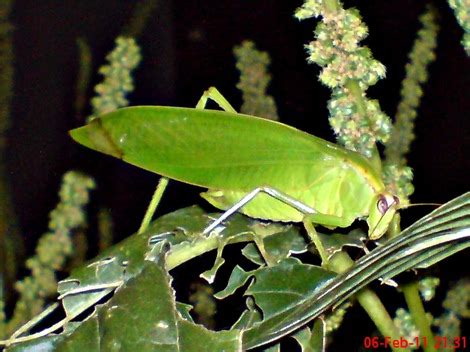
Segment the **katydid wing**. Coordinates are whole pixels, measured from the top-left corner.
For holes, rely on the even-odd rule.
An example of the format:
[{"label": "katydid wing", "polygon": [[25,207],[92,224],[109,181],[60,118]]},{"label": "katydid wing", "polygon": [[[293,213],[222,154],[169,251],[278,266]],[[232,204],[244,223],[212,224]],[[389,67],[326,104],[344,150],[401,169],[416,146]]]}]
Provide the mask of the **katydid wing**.
[{"label": "katydid wing", "polygon": [[[221,111],[157,106],[139,106],[116,110],[97,118],[87,125],[71,131],[72,137],[78,142],[90,148],[120,158],[129,163],[170,178],[210,189],[201,195],[217,208],[226,209],[238,201],[247,193],[260,186],[272,187],[313,208],[320,213],[339,218],[342,226],[347,227],[357,218],[368,217],[370,239],[376,239],[383,235],[396,210],[397,199],[386,191],[379,173],[366,158],[358,154],[284,124],[251,116]],[[302,221],[304,214],[284,203],[265,194],[260,194],[242,208],[241,212],[252,217],[277,221]],[[328,221],[319,220],[318,224],[332,226]]]}]

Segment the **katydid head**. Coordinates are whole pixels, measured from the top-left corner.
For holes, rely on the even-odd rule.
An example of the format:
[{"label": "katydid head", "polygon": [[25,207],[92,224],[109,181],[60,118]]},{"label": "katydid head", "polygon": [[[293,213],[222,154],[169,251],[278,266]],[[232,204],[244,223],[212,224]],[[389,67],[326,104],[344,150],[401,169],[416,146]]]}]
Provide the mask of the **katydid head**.
[{"label": "katydid head", "polygon": [[369,229],[368,235],[371,240],[376,240],[383,236],[387,230],[399,206],[399,201],[398,197],[388,193],[381,193],[376,196],[370,205],[369,214],[367,221]]}]

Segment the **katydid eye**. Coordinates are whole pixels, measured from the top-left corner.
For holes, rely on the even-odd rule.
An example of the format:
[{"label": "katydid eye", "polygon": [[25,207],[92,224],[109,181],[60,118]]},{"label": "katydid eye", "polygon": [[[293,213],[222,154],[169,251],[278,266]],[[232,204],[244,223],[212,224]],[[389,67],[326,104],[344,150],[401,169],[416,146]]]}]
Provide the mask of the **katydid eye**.
[{"label": "katydid eye", "polygon": [[378,201],[377,206],[377,207],[380,213],[383,215],[386,213],[389,207],[389,205],[387,201],[386,197],[382,196],[381,195]]}]

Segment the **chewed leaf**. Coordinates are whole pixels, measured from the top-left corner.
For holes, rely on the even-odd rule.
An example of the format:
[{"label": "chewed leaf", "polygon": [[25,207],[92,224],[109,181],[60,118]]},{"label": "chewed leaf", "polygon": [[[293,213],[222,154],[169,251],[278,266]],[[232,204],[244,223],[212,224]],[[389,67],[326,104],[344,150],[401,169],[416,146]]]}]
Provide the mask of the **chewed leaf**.
[{"label": "chewed leaf", "polygon": [[317,266],[303,264],[296,260],[288,259],[273,267],[267,267],[259,269],[255,274],[255,280],[245,293],[253,296],[258,307],[260,307],[263,313],[264,321],[289,307],[297,305],[307,296],[318,290],[335,277],[336,274]]},{"label": "chewed leaf", "polygon": [[[83,307],[90,307],[95,304],[114,290],[122,285],[124,281],[125,266],[118,262],[115,257],[108,257],[95,260],[85,268],[89,271],[89,276],[82,276],[80,281],[74,278],[70,278],[59,282],[58,287],[58,291],[62,298],[62,304],[68,318],[71,319],[83,312]],[[70,294],[70,292],[80,292],[80,290],[84,290],[80,293]],[[95,289],[100,286],[102,289]]]},{"label": "chewed leaf", "polygon": [[217,255],[214,264],[212,268],[200,274],[200,277],[206,280],[209,284],[213,283],[218,270],[225,262],[224,258],[222,256],[224,246],[227,244],[227,241],[220,241],[217,251]]},{"label": "chewed leaf", "polygon": [[226,288],[221,291],[217,292],[214,296],[218,299],[223,299],[233,294],[236,290],[245,285],[249,278],[253,275],[256,270],[247,272],[243,270],[240,266],[236,265],[233,270],[231,274],[228,282]]},{"label": "chewed leaf", "polygon": [[367,239],[367,235],[364,231],[356,229],[350,232],[346,235],[338,233],[330,234],[323,234],[319,233],[319,236],[328,254],[328,259],[337,252],[341,251],[345,247],[349,247],[364,248],[364,240]]},{"label": "chewed leaf", "polygon": [[260,266],[265,264],[263,257],[262,257],[260,252],[254,243],[249,243],[242,249],[242,253],[247,259],[256,264]]},{"label": "chewed leaf", "polygon": [[191,315],[190,316],[190,312],[193,308],[193,306],[192,305],[176,301],[176,308],[178,312],[182,318],[187,320],[191,322],[193,322],[193,319]]},{"label": "chewed leaf", "polygon": [[103,350],[110,350],[117,346],[124,350],[130,350],[149,351],[158,346],[160,351],[171,351],[178,343],[177,316],[173,292],[169,282],[169,277],[164,268],[153,263],[149,262],[142,274],[131,280],[120,290],[116,293],[114,297],[97,311],[100,335],[100,345]]},{"label": "chewed leaf", "polygon": [[217,257],[215,262],[212,268],[211,269],[206,271],[201,274],[200,273],[200,277],[204,279],[210,284],[212,284],[214,281],[218,270],[225,262],[224,258],[220,257]]},{"label": "chewed leaf", "polygon": [[[188,351],[201,351],[207,349],[212,350],[239,351],[241,347],[241,339],[239,330],[217,332],[208,330],[203,327],[183,318],[178,312],[185,316],[188,312],[188,305],[176,304],[172,287],[170,285],[170,278],[163,266],[149,261],[141,274],[125,283],[107,303],[97,307],[93,315],[80,325],[70,334],[51,335],[34,340],[35,343],[50,344],[55,340],[60,339],[51,350],[63,350],[109,351],[117,349],[125,351]],[[15,351],[21,351],[20,345],[15,346]]]},{"label": "chewed leaf", "polygon": [[240,331],[236,330],[222,331],[215,332],[207,329],[202,326],[191,323],[185,320],[178,321],[178,329],[180,336],[178,343],[178,346],[173,346],[170,351],[186,351],[190,352],[211,351],[218,351],[237,352],[242,350]]},{"label": "chewed leaf", "polygon": [[298,228],[293,226],[286,228],[282,232],[278,232],[268,237],[264,238],[264,248],[269,255],[278,262],[290,256],[290,254],[298,254],[303,253],[307,251],[308,244],[306,241],[305,237],[301,235]]},{"label": "chewed leaf", "polygon": [[300,233],[299,228],[294,226],[282,225],[275,223],[256,223],[251,227],[256,235],[255,239],[256,245],[249,243],[242,251],[243,255],[248,259],[256,264],[261,265],[268,263],[270,266],[275,264],[283,259],[287,258],[292,254],[296,254],[303,253],[307,251],[308,244],[304,236]]},{"label": "chewed leaf", "polygon": [[262,321],[262,316],[259,310],[254,303],[253,298],[247,296],[246,303],[247,309],[241,314],[239,318],[234,324],[231,329],[232,330],[236,329],[241,330],[245,330],[251,327],[256,323]]},{"label": "chewed leaf", "polygon": [[[208,346],[212,346],[210,350],[219,350],[236,351],[239,347],[239,337],[237,331],[227,332],[213,332],[180,317],[177,310],[168,274],[161,266],[150,263],[143,273],[128,283],[127,287],[117,292],[111,301],[106,304],[106,309],[100,310],[98,314],[99,318],[101,335],[101,345],[104,350],[109,350],[118,345],[123,350],[154,351],[173,351],[177,350],[186,351],[200,351],[204,349],[195,342],[200,341]],[[126,320],[126,324],[121,323]]]}]

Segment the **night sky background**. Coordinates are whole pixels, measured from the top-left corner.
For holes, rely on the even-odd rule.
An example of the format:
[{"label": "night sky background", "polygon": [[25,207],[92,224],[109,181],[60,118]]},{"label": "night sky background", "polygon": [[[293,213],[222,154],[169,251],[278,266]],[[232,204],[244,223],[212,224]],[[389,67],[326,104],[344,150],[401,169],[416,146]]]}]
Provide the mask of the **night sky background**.
[{"label": "night sky background", "polygon": [[[14,27],[15,75],[12,126],[8,134],[8,166],[16,213],[29,251],[33,250],[36,239],[47,229],[48,213],[57,203],[57,193],[62,175],[69,169],[83,170],[95,177],[98,188],[93,194],[91,213],[101,207],[112,209],[116,241],[126,237],[137,229],[159,176],[130,166],[118,160],[88,150],[72,142],[66,131],[82,124],[74,114],[75,87],[79,64],[76,39],[83,36],[92,48],[94,72],[105,62],[104,56],[114,47],[114,41],[129,18],[135,2],[120,0],[81,1],[16,0],[12,15]],[[194,106],[205,88],[215,85],[236,108],[241,105],[241,96],[235,86],[239,79],[231,49],[246,39],[252,39],[259,49],[269,52],[272,62],[270,69],[273,77],[269,91],[276,101],[281,121],[328,140],[335,140],[328,125],[326,103],[331,92],[317,81],[319,66],[308,64],[303,46],[311,40],[317,20],[298,22],[293,16],[294,11],[303,1],[230,1],[226,0],[186,1],[158,0],[159,4],[137,41],[141,45],[143,59],[134,76],[136,89],[129,97],[131,104]],[[434,1],[440,13],[440,31],[438,40],[437,59],[430,68],[430,78],[425,87],[416,127],[417,138],[413,143],[409,161],[415,174],[413,202],[444,202],[467,191],[469,163],[468,112],[470,108],[470,61],[460,44],[462,33],[446,1]],[[374,57],[387,66],[387,77],[368,90],[368,97],[379,99],[383,110],[393,117],[400,97],[399,92],[407,56],[419,27],[418,17],[423,12],[426,2],[409,0],[365,1],[345,1],[345,7],[357,6],[369,28],[370,34],[363,44],[371,47]],[[162,214],[196,203],[205,204],[198,196],[201,189],[171,182],[158,211]],[[442,265],[449,283],[468,273],[468,251],[445,261]],[[411,220],[428,212],[430,208],[409,210]],[[95,72],[89,90],[89,97],[93,97],[93,86],[102,80]],[[354,318],[346,321],[345,331],[358,322]],[[357,312],[359,320],[365,318]],[[371,322],[363,321],[370,328]]]}]

